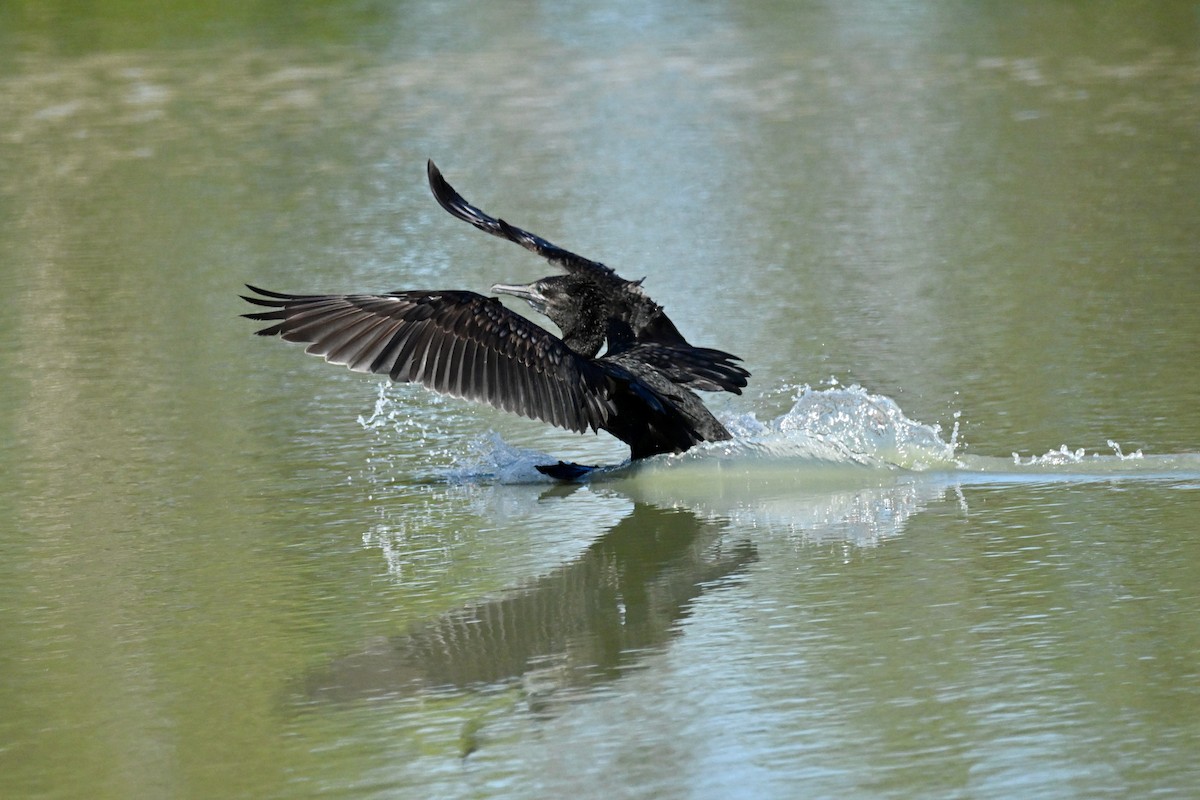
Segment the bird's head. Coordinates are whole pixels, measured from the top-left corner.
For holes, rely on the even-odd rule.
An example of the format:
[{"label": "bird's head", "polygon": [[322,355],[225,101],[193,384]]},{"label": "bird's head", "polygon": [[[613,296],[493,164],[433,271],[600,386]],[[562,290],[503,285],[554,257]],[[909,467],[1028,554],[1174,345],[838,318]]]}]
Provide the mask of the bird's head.
[{"label": "bird's head", "polygon": [[564,340],[572,349],[590,356],[596,353],[603,342],[605,323],[608,313],[604,298],[591,283],[575,275],[568,274],[547,277],[525,285],[495,284],[490,288],[493,293],[508,294],[525,300],[533,309],[549,318],[562,331]]}]

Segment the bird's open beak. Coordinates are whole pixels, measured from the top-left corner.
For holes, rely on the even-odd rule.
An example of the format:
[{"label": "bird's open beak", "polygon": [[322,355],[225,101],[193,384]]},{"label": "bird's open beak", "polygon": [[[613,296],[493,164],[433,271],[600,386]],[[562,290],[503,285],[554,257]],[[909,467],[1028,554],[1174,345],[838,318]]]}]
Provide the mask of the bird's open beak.
[{"label": "bird's open beak", "polygon": [[543,312],[546,307],[546,299],[538,290],[535,284],[520,285],[494,284],[491,288],[491,292],[498,294],[508,294],[526,300],[536,311]]}]

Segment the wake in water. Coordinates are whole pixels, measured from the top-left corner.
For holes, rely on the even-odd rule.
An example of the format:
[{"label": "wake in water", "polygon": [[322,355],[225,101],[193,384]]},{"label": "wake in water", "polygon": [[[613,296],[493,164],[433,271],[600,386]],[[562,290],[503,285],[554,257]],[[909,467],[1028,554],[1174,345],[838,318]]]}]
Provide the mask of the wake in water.
[{"label": "wake in water", "polygon": [[[1115,441],[1109,441],[1112,453],[1090,453],[1064,445],[1041,456],[1003,458],[963,454],[959,450],[957,412],[949,439],[943,438],[941,427],[910,420],[892,398],[871,393],[857,385],[816,389],[806,385],[798,387],[790,410],[772,419],[761,422],[753,412],[721,420],[735,437],[726,441],[705,443],[679,455],[662,455],[632,463],[628,461],[597,470],[589,479],[604,482],[637,477],[661,480],[675,474],[690,479],[707,471],[728,475],[732,471],[806,482],[849,478],[878,480],[889,474],[956,476],[972,481],[1038,479],[1054,476],[1075,479],[1200,477],[1200,453],[1153,456],[1138,451],[1126,455]],[[466,452],[447,447],[429,455],[448,457],[449,465],[436,469],[436,476],[451,483],[552,483],[535,469],[536,465],[556,462],[557,457],[534,449],[515,447],[493,432],[474,440]],[[423,424],[414,429],[413,415],[399,412],[386,384],[382,384],[373,414],[358,419],[365,429],[379,436],[420,434],[424,441],[429,426]]]}]

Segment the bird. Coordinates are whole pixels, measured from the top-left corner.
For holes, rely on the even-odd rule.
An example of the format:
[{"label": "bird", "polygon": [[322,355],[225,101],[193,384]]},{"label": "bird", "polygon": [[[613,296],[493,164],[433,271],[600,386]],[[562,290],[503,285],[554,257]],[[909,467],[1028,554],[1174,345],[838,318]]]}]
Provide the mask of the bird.
[{"label": "bird", "polygon": [[[661,307],[642,290],[642,280],[628,281],[605,265],[570,252],[470,205],[447,181],[431,159],[426,164],[430,190],[444,210],[482,231],[518,244],[562,271],[527,284],[493,284],[490,292],[518,297],[558,327],[561,337],[503,305],[498,298],[464,290],[401,290],[378,294],[288,294],[245,285],[253,294],[241,298],[267,310],[241,316],[270,324],[255,333],[306,344],[306,352],[355,371],[387,375],[392,381],[418,383],[440,394],[474,401],[580,433],[606,431],[629,446],[631,462],[664,453],[681,453],[702,442],[728,440],[732,436],[693,390],[741,393],[750,375],[738,357],[722,350],[691,346]],[[596,467],[560,461],[535,468],[563,482],[581,479]]]}]

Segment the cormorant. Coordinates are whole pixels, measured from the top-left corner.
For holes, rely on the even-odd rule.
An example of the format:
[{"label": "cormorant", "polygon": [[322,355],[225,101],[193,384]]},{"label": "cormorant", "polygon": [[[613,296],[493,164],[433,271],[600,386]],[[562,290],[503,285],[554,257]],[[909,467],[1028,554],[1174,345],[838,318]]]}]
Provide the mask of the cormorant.
[{"label": "cormorant", "polygon": [[[273,323],[255,333],[309,344],[305,351],[356,371],[386,374],[396,382],[416,382],[440,393],[481,402],[577,432],[603,429],[629,445],[634,460],[665,452],[682,452],[701,442],[727,439],[731,436],[691,389],[740,393],[750,373],[735,363],[741,359],[721,350],[692,347],[658,305],[641,290],[641,281],[625,281],[607,266],[562,249],[537,236],[484,213],[463,199],[429,160],[427,170],[432,193],[445,210],[481,230],[524,246],[566,272],[523,285],[495,284],[490,290],[519,297],[560,327],[562,339],[502,305],[497,298],[460,290],[404,290],[386,294],[294,295],[247,287],[258,296],[242,296],[246,301],[272,310],[242,316]],[[558,479],[576,479],[592,468],[563,462],[536,468]]]}]

